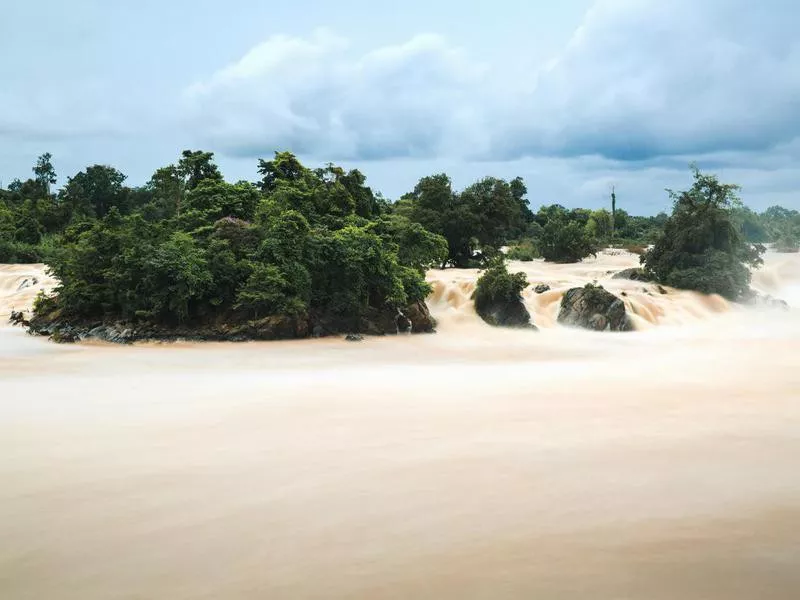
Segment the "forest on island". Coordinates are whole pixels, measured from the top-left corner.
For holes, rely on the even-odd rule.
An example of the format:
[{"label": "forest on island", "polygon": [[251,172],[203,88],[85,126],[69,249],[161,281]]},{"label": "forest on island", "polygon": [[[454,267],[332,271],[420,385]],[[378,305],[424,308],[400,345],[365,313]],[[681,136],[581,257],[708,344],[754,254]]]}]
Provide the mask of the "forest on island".
[{"label": "forest on island", "polygon": [[234,322],[276,315],[325,324],[328,331],[359,330],[362,317],[371,311],[396,311],[425,299],[430,290],[424,275],[428,268],[486,267],[504,259],[577,262],[608,246],[627,248],[641,255],[644,269],[654,281],[736,299],[748,290],[751,268],[759,265],[764,243],[773,243],[778,251],[798,251],[800,212],[776,206],[757,214],[738,198],[738,188],[693,168],[694,184],[684,192],[668,191],[674,207],[671,215],[632,216],[612,199],[611,209],[569,209],[555,203],[532,209],[524,180],[486,177],[458,192],[446,173],[423,177],[410,192],[392,202],[370,188],[360,170],[347,171],[333,164],[312,170],[287,151],[258,162],[259,181],[225,181],[210,152],[186,150],[174,164],[157,169],[145,186],[127,187],[125,174],[108,165],[93,165],[70,177],[59,190],[51,155],[43,154],[32,168],[33,176],[0,189],[0,262],[45,262],[60,282],[54,297],[39,300],[38,311],[56,311],[65,318],[102,321],[115,320],[173,325],[222,320]]}]

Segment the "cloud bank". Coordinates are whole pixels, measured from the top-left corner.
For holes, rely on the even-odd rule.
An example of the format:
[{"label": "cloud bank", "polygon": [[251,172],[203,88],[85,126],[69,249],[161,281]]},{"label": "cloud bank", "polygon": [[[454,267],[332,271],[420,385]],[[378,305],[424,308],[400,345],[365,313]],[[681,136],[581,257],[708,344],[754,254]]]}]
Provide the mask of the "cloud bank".
[{"label": "cloud bank", "polygon": [[508,57],[506,64],[490,64],[436,35],[419,35],[404,43],[358,52],[344,39],[321,30],[306,38],[276,36],[251,49],[244,57],[184,91],[187,118],[200,141],[241,157],[266,155],[276,148],[289,148],[301,155],[342,160],[451,157],[466,160],[512,160],[528,157],[562,157],[597,156],[617,161],[637,162],[676,157],[759,152],[790,144],[800,136],[800,46],[788,16],[796,10],[788,0],[709,0],[701,4],[690,0],[598,0],[561,53],[537,71],[523,74],[514,69],[516,57]]}]

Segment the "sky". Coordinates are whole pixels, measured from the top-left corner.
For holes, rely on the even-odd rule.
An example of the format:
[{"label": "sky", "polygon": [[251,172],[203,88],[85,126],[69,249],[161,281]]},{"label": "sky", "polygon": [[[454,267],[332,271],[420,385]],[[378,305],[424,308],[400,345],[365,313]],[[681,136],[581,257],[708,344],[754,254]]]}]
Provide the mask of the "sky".
[{"label": "sky", "polygon": [[270,0],[117,0],[2,0],[0,31],[0,182],[29,177],[37,156],[51,151],[60,183],[90,164],[110,164],[127,174],[130,185],[143,184],[158,167],[175,162],[183,148],[212,150],[228,180],[257,179],[256,162],[278,150],[292,150],[311,166],[332,162],[364,171],[371,186],[393,199],[410,190],[421,176],[446,171],[459,189],[487,175],[525,178],[532,207],[553,203],[594,208],[607,204],[614,185],[620,207],[637,214],[654,214],[671,206],[665,188],[684,189],[690,185],[690,162],[742,186],[742,200],[759,211],[776,204],[800,209],[800,9],[795,0],[527,0],[405,0],[401,3],[360,0],[275,2]]}]

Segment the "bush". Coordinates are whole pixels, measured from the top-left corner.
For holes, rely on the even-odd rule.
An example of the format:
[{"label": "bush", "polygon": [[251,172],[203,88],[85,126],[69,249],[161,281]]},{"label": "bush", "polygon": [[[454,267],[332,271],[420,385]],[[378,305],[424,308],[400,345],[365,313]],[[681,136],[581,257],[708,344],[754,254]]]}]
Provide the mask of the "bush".
[{"label": "bush", "polygon": [[0,238],[0,263],[35,263],[42,262],[42,257],[38,247],[30,244],[12,241],[7,239]]},{"label": "bush", "polygon": [[647,250],[647,246],[645,246],[638,244],[627,244],[622,247],[627,251],[640,256],[644,254]]},{"label": "bush", "polygon": [[519,244],[510,247],[505,256],[510,260],[514,260],[528,262],[540,257],[539,251],[533,243],[532,241],[526,241],[528,240],[520,242]]},{"label": "bush", "polygon": [[520,299],[522,292],[529,284],[526,274],[522,272],[513,274],[509,273],[504,262],[496,261],[492,266],[485,270],[483,274],[478,280],[473,294],[476,310],[480,315],[499,302],[511,302]]},{"label": "bush", "polygon": [[797,234],[796,236],[793,231],[785,230],[776,240],[774,246],[774,250],[781,253],[795,253],[800,251],[800,245]]},{"label": "bush", "polygon": [[596,241],[584,227],[576,221],[567,221],[563,218],[553,218],[543,228],[539,246],[541,254],[547,261],[561,263],[578,262],[591,255],[596,255],[598,249]]}]

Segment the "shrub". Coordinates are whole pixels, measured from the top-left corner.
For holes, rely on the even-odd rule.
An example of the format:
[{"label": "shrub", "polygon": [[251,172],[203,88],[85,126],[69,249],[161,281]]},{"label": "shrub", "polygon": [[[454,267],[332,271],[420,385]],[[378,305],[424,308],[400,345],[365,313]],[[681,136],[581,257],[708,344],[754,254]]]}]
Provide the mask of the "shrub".
[{"label": "shrub", "polygon": [[567,221],[563,218],[553,218],[544,227],[541,235],[539,247],[541,254],[547,261],[561,263],[578,262],[591,255],[596,255],[597,249],[597,242],[584,227],[576,221]]},{"label": "shrub", "polygon": [[529,285],[526,274],[522,272],[513,274],[509,273],[504,262],[498,261],[488,268],[478,280],[473,294],[476,310],[480,315],[499,302],[509,302],[517,300],[521,297],[522,291]]},{"label": "shrub", "polygon": [[525,240],[516,245],[510,247],[505,256],[510,260],[514,260],[528,262],[540,257],[539,251],[533,243],[532,241]]}]

